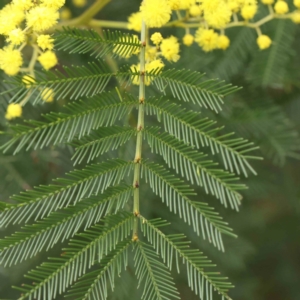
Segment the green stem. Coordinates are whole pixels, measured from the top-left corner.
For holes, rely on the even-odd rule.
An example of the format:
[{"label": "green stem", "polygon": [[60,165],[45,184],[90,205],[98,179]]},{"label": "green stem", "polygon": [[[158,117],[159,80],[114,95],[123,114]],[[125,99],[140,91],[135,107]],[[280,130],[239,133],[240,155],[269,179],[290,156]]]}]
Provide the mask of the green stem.
[{"label": "green stem", "polygon": [[141,42],[142,46],[140,54],[140,74],[139,97],[138,119],[137,126],[137,132],[136,149],[134,161],[135,164],[133,185],[135,189],[134,192],[134,197],[133,212],[135,216],[133,230],[133,234],[132,239],[137,242],[138,238],[138,226],[140,210],[139,209],[139,200],[140,178],[140,174],[142,154],[142,138],[143,138],[142,134],[144,127],[144,112],[145,90],[145,65],[146,31],[146,27],[145,22],[142,23],[141,38]]},{"label": "green stem", "polygon": [[91,27],[102,27],[111,28],[124,29],[128,29],[128,22],[111,21],[103,20],[99,20],[93,19],[89,21],[88,25]]},{"label": "green stem", "polygon": [[93,4],[83,13],[79,16],[73,19],[61,22],[54,27],[53,29],[55,30],[60,29],[63,27],[71,27],[83,25],[87,25],[90,21],[99,11],[103,9],[103,7],[107,5],[111,0],[98,0]]}]

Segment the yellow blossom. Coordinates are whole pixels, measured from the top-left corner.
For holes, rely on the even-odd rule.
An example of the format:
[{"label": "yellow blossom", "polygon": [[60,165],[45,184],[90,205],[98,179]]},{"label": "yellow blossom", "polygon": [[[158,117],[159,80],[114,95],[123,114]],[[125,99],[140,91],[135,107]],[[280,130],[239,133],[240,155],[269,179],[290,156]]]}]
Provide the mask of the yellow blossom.
[{"label": "yellow blossom", "polygon": [[162,42],[163,38],[161,34],[162,33],[156,32],[150,36],[152,37],[150,38],[152,42],[156,45],[158,45]]},{"label": "yellow blossom", "polygon": [[46,102],[53,102],[54,98],[54,93],[53,89],[49,88],[46,88],[42,90],[41,95],[42,100]]},{"label": "yellow blossom", "polygon": [[220,35],[218,39],[218,48],[224,50],[225,50],[229,47],[230,43],[230,39],[226,36],[224,35]]},{"label": "yellow blossom", "polygon": [[183,44],[187,46],[191,46],[193,44],[194,40],[194,36],[190,34],[186,34],[183,38]]},{"label": "yellow blossom", "polygon": [[25,84],[26,88],[30,88],[33,83],[35,83],[35,79],[34,78],[29,76],[30,75],[24,75],[22,78],[22,82]]},{"label": "yellow blossom", "polygon": [[202,10],[200,6],[195,4],[193,5],[189,8],[189,12],[191,16],[200,16],[202,12]]},{"label": "yellow blossom", "polygon": [[7,47],[2,50],[1,48],[0,51],[0,69],[1,69],[8,75],[12,76],[16,75],[19,71],[21,66],[22,66],[23,61],[21,53],[19,50],[15,50],[11,47]]},{"label": "yellow blossom", "polygon": [[7,41],[9,42],[13,45],[18,45],[22,44],[25,40],[25,35],[23,31],[19,28],[17,28],[13,30],[8,34]]},{"label": "yellow blossom", "polygon": [[58,63],[57,58],[54,52],[53,52],[49,50],[39,56],[38,59],[38,60],[45,69],[48,70],[53,67]]},{"label": "yellow blossom", "polygon": [[179,53],[179,45],[177,37],[171,36],[168,38],[163,40],[160,47],[162,55],[165,58],[169,61],[177,62],[180,57],[178,53]]},{"label": "yellow blossom", "polygon": [[300,8],[300,0],[294,0],[293,3],[297,8]]},{"label": "yellow blossom", "polygon": [[72,0],[73,5],[77,7],[83,7],[87,4],[87,0]]},{"label": "yellow blossom", "polygon": [[139,32],[141,31],[142,19],[142,13],[140,12],[135,12],[137,13],[132,13],[128,18],[128,28],[129,30],[133,30]]},{"label": "yellow blossom", "polygon": [[211,51],[218,48],[218,42],[219,36],[215,31],[211,29],[200,28],[196,31],[195,40],[204,51],[207,52]]},{"label": "yellow blossom", "polygon": [[61,9],[60,14],[60,19],[65,20],[69,20],[72,16],[71,10],[65,7]]},{"label": "yellow blossom", "polygon": [[146,47],[146,51],[145,55],[146,61],[152,61],[152,60],[156,59],[157,53],[157,48],[155,47]]},{"label": "yellow blossom", "polygon": [[54,39],[49,35],[39,35],[37,39],[37,43],[39,47],[43,50],[47,50],[46,49],[52,50],[53,48],[53,43]]},{"label": "yellow blossom", "polygon": [[45,6],[50,7],[55,9],[59,9],[60,8],[65,4],[65,0],[41,0],[42,4]]},{"label": "yellow blossom", "polygon": [[33,30],[38,32],[46,30],[50,28],[56,24],[59,17],[59,14],[54,8],[42,6],[36,6],[29,11],[26,16],[27,24],[28,27],[32,27]]},{"label": "yellow blossom", "polygon": [[142,2],[140,9],[142,16],[143,20],[145,21],[147,26],[151,28],[154,27],[161,27],[169,21],[171,16],[171,8],[167,0],[149,0]]},{"label": "yellow blossom", "polygon": [[8,4],[1,10],[0,11],[0,34],[5,35],[7,35],[13,30],[24,20],[25,16],[24,11],[12,4]]},{"label": "yellow blossom", "polygon": [[288,12],[289,10],[288,4],[284,1],[281,0],[277,1],[274,7],[275,12],[278,14],[284,14]]},{"label": "yellow blossom", "polygon": [[30,9],[33,5],[33,1],[31,0],[13,0],[12,3],[15,7],[22,10],[26,10]]},{"label": "yellow blossom", "polygon": [[179,3],[179,9],[182,10],[189,9],[191,5],[193,5],[195,2],[195,0],[180,0]]},{"label": "yellow blossom", "polygon": [[180,8],[181,2],[181,0],[168,0],[168,2],[172,10],[178,10],[182,8]]},{"label": "yellow blossom", "polygon": [[292,21],[297,24],[299,24],[300,22],[300,12],[298,9],[296,12],[295,10],[291,16]]},{"label": "yellow blossom", "polygon": [[241,12],[242,17],[246,20],[248,20],[252,19],[255,15],[257,11],[257,6],[256,4],[252,4],[248,5],[248,4],[244,6],[243,5]]},{"label": "yellow blossom", "polygon": [[245,1],[243,0],[227,0],[227,3],[229,7],[233,12],[237,13],[241,8]]},{"label": "yellow blossom", "polygon": [[15,119],[13,118],[20,117],[22,114],[22,108],[20,104],[12,103],[8,105],[5,117],[8,120]]},{"label": "yellow blossom", "polygon": [[203,0],[202,6],[204,13],[204,17],[208,25],[215,28],[221,28],[225,26],[226,24],[230,22],[232,11],[229,6],[228,3],[223,0]]},{"label": "yellow blossom", "polygon": [[270,5],[274,3],[276,1],[274,0],[261,0],[263,4],[268,5]]},{"label": "yellow blossom", "polygon": [[272,42],[272,40],[266,35],[260,35],[257,39],[257,43],[260,49],[263,50],[269,48]]}]

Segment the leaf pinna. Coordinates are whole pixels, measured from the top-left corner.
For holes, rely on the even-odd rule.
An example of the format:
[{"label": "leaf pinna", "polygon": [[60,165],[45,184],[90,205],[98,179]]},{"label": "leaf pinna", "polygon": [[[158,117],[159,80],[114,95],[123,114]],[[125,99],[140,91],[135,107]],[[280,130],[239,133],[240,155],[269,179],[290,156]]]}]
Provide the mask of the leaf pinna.
[{"label": "leaf pinna", "polygon": [[[19,299],[54,299],[61,293],[76,299],[108,299],[117,275],[130,264],[135,268],[137,284],[141,289],[141,300],[182,299],[170,273],[174,261],[179,272],[185,264],[189,287],[203,300],[210,300],[218,294],[224,299],[230,299],[228,294],[233,285],[216,271],[214,265],[199,249],[190,249],[190,243],[182,233],[163,234],[161,228],[169,224],[161,219],[147,220],[142,193],[148,193],[150,189],[167,205],[171,212],[188,224],[198,235],[207,240],[220,250],[225,251],[224,235],[236,237],[229,225],[215,209],[200,195],[209,194],[219,199],[224,206],[237,209],[241,203],[240,191],[246,188],[237,176],[247,176],[255,172],[248,160],[257,158],[249,153],[257,148],[251,142],[222,133],[213,120],[199,117],[199,113],[182,109],[177,100],[193,103],[198,110],[206,108],[218,113],[224,104],[223,97],[237,89],[218,80],[203,80],[203,73],[174,69],[146,72],[146,28],[143,22],[140,42],[135,35],[107,31],[101,36],[94,31],[65,28],[56,34],[56,48],[73,53],[90,53],[91,57],[99,60],[82,67],[64,67],[63,71],[36,72],[35,81],[28,89],[19,77],[12,78],[9,83],[14,94],[11,101],[18,102],[25,98],[34,104],[41,102],[42,89],[51,88],[59,99],[63,98],[71,100],[64,106],[64,112],[44,114],[41,121],[29,120],[11,127],[11,136],[0,148],[5,151],[38,148],[57,145],[68,145],[74,148],[72,160],[79,168],[68,173],[65,178],[58,178],[50,185],[39,186],[12,197],[12,205],[1,205],[1,225],[5,227],[14,224],[21,224],[22,228],[0,242],[2,265],[13,265],[25,260],[64,241],[69,241],[61,257],[53,257],[28,273],[27,278],[34,282],[17,287],[22,293]],[[109,54],[128,56],[140,51],[140,70],[133,71],[125,65],[117,72],[112,72],[100,59]],[[138,76],[140,82],[138,96],[131,86],[131,79]],[[146,77],[152,79],[151,97],[147,97]],[[115,158],[106,159],[102,155],[112,150],[118,150]],[[128,147],[127,152],[120,149],[125,143]],[[137,109],[137,120],[132,122]],[[110,88],[118,83],[118,89]],[[150,149],[157,155],[150,155]],[[162,121],[162,128],[157,125]],[[162,163],[160,155],[166,164]]]}]

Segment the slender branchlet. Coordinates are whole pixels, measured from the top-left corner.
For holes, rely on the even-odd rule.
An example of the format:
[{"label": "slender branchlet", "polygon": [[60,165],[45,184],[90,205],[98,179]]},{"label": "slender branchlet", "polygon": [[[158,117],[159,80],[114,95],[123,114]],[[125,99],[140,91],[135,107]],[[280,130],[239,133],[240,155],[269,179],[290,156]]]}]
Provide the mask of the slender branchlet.
[{"label": "slender branchlet", "polygon": [[134,192],[134,197],[133,212],[135,216],[133,231],[133,237],[132,237],[134,241],[138,240],[138,224],[140,211],[139,210],[139,200],[140,178],[140,173],[142,153],[142,135],[144,127],[144,113],[145,91],[145,60],[146,38],[146,26],[144,21],[142,25],[141,36],[141,42],[142,46],[140,54],[140,78],[139,93],[139,97],[138,102],[139,100],[138,115],[137,129],[136,150],[134,160],[135,165],[134,172],[134,176],[133,185],[135,189]]}]

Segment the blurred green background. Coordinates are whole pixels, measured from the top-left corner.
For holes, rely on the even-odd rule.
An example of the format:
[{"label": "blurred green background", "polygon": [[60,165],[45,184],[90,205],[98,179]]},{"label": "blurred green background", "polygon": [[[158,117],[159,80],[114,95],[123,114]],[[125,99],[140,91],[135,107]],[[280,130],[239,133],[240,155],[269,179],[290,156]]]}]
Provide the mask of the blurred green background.
[{"label": "blurred green background", "polygon": [[[256,154],[265,159],[253,163],[258,175],[242,179],[250,187],[243,195],[242,205],[239,213],[223,208],[216,199],[198,191],[202,201],[206,201],[217,209],[238,235],[238,239],[224,238],[226,253],[219,252],[210,244],[194,234],[188,226],[169,211],[165,205],[150,191],[144,188],[142,198],[141,211],[147,218],[160,217],[172,222],[169,232],[185,232],[192,241],[194,246],[199,248],[218,265],[218,269],[232,281],[236,287],[229,293],[233,299],[244,300],[300,300],[300,161],[300,140],[298,134],[300,130],[300,27],[289,21],[275,20],[263,26],[262,30],[272,38],[273,44],[270,49],[263,51],[258,50],[255,31],[245,28],[234,28],[226,32],[231,39],[231,47],[227,50],[204,53],[196,44],[189,48],[181,46],[181,58],[177,64],[166,63],[166,68],[185,68],[206,73],[208,78],[219,78],[244,88],[238,92],[225,98],[224,110],[218,115],[201,108],[201,117],[208,116],[217,121],[219,126],[225,125],[224,132],[235,132],[239,135],[250,140],[260,147]],[[50,147],[46,149],[25,151],[15,156],[10,153],[0,154],[0,201],[9,201],[9,196],[37,185],[50,183],[53,178],[60,177],[73,168],[70,158],[73,149],[66,147]],[[49,256],[58,255],[61,251],[61,244],[46,253],[42,253],[30,260],[9,269],[0,267],[0,299],[18,299],[19,292],[11,289],[11,285],[18,285],[24,281],[23,274]],[[113,0],[97,17],[97,19],[126,21],[130,13],[137,11],[140,1]],[[129,265],[129,272],[117,280],[117,288],[107,299],[140,299],[140,291],[135,288],[136,281],[133,269]],[[24,108],[24,118],[42,119],[40,114],[51,111],[61,111],[67,99],[34,107],[29,104]],[[183,266],[181,275],[173,272],[183,299],[199,299],[188,288]],[[65,53],[58,53],[60,65],[85,64],[90,60],[88,55],[69,55]],[[7,131],[7,123],[4,116],[9,97],[0,95],[0,131]],[[121,155],[131,160],[133,156],[134,143],[117,153],[108,153],[109,156]],[[161,30],[164,36],[174,35],[183,38],[184,29],[170,28]],[[67,5],[71,10],[74,17],[78,15],[86,8],[76,8],[67,0]],[[1,230],[1,236],[7,235],[18,229],[16,226]],[[130,61],[120,60],[116,62],[119,66],[128,63],[137,63],[133,57]],[[5,90],[4,75],[0,73],[0,90]],[[144,157],[149,157],[153,155],[145,145]],[[257,18],[261,18],[267,12],[261,7]],[[136,115],[129,117],[128,122],[135,122]],[[29,61],[30,53],[25,53],[24,59]],[[156,93],[150,86],[148,95]],[[0,7],[9,1],[0,1]],[[4,141],[6,137],[0,136],[0,143]],[[191,109],[200,111],[198,106]],[[152,123],[150,117],[146,124]],[[288,1],[291,8],[293,1]]]}]

